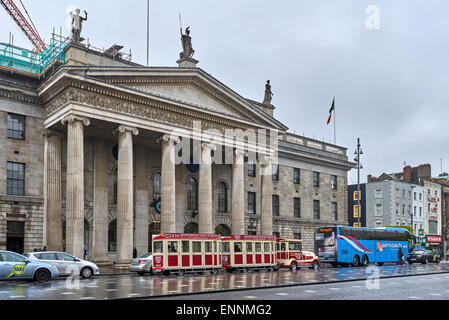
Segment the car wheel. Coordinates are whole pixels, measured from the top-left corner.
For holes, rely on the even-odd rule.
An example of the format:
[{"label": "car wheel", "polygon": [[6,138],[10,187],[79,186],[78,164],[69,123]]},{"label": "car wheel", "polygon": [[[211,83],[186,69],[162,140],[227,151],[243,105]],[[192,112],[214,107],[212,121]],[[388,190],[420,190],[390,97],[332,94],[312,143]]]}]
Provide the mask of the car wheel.
[{"label": "car wheel", "polygon": [[360,259],[358,255],[355,255],[353,259],[353,265],[354,267],[358,267],[360,263]]},{"label": "car wheel", "polygon": [[317,270],[318,268],[318,262],[317,261],[313,261],[313,263],[311,269]]},{"label": "car wheel", "polygon": [[49,281],[51,276],[49,271],[45,269],[40,269],[36,271],[34,278],[34,280],[40,283],[41,283]]},{"label": "car wheel", "polygon": [[139,271],[137,272],[140,276],[144,276],[145,274],[145,272],[143,271]]},{"label": "car wheel", "polygon": [[296,262],[292,262],[290,266],[290,270],[295,271],[297,270],[297,263]]},{"label": "car wheel", "polygon": [[409,262],[409,265],[412,265],[413,263],[414,262]]},{"label": "car wheel", "polygon": [[364,266],[368,266],[369,264],[369,260],[367,256],[368,255],[364,255],[362,259],[362,265]]},{"label": "car wheel", "polygon": [[436,262],[438,265],[440,263],[440,259],[436,259],[435,263]]},{"label": "car wheel", "polygon": [[84,279],[88,279],[92,277],[93,273],[93,270],[89,267],[86,267],[82,268],[80,273],[82,278]]}]

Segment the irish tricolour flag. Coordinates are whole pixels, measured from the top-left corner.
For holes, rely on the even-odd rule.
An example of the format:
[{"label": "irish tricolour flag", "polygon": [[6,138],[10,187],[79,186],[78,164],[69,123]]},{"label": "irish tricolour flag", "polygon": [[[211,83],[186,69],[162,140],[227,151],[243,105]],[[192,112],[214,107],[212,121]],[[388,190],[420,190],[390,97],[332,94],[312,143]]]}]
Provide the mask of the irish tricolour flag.
[{"label": "irish tricolour flag", "polygon": [[336,110],[335,109],[335,97],[334,97],[331,108],[330,108],[329,112],[329,116],[327,122],[327,126],[330,122],[332,117],[332,111]]}]

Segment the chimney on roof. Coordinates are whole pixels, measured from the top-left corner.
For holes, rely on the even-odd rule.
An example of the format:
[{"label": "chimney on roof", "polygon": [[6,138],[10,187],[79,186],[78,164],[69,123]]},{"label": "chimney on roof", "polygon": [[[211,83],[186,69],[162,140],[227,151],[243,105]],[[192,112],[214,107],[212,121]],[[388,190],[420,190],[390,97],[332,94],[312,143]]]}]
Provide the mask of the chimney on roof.
[{"label": "chimney on roof", "polygon": [[412,167],[410,165],[406,165],[403,169],[403,181],[408,182],[412,182]]},{"label": "chimney on roof", "polygon": [[427,163],[428,164],[422,164],[418,166],[418,178],[421,180],[430,180],[431,178],[431,165]]}]

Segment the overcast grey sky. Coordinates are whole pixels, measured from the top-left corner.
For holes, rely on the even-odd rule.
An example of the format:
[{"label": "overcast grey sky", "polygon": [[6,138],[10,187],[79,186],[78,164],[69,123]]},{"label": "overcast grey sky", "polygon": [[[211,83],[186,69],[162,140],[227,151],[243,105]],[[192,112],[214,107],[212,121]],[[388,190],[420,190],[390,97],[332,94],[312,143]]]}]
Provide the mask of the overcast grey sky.
[{"label": "overcast grey sky", "polygon": [[[431,0],[244,0],[150,0],[150,66],[175,66],[181,50],[178,13],[182,15],[183,27],[190,26],[195,58],[200,61],[198,66],[243,96],[258,101],[263,101],[265,81],[271,79],[276,118],[298,134],[333,143],[333,126],[326,123],[333,96],[336,95],[336,114],[337,144],[348,148],[348,157],[352,161],[357,137],[360,137],[363,150],[361,180],[366,181],[366,174],[377,175],[401,171],[404,161],[413,166],[430,162],[433,176],[440,174],[440,157],[443,161],[443,171],[449,171],[449,108],[448,71],[449,41],[448,2]],[[146,64],[146,1],[90,0],[63,1],[59,0],[22,0],[42,37],[48,40],[53,27],[63,27],[63,34],[71,33],[66,24],[69,8],[78,7],[88,12],[88,21],[84,23],[82,35],[97,47],[108,47],[115,43],[124,45],[126,50],[132,49],[134,62]],[[32,47],[3,9],[0,15],[0,41],[7,43],[10,31],[14,33],[15,44],[28,48]],[[379,9],[380,29],[367,29],[366,22],[370,15],[366,10],[372,4]],[[356,171],[351,170],[348,183],[356,183]]]}]

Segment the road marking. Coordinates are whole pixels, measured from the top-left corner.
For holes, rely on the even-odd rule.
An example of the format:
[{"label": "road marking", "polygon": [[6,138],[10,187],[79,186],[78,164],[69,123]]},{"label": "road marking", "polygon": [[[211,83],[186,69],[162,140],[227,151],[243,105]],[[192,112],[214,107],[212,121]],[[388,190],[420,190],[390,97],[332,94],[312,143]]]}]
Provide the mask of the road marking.
[{"label": "road marking", "polygon": [[17,298],[24,298],[26,297],[22,295],[18,295],[16,296],[11,296],[9,297],[14,299]]},{"label": "road marking", "polygon": [[340,290],[340,288],[329,288],[332,290]]},{"label": "road marking", "polygon": [[441,296],[441,294],[437,293],[432,293],[428,295],[435,296]]},{"label": "road marking", "polygon": [[363,286],[354,285],[351,287],[356,288],[361,288]]},{"label": "road marking", "polygon": [[423,299],[421,297],[415,296],[412,296],[408,297],[408,299]]},{"label": "road marking", "polygon": [[105,291],[111,292],[112,291],[118,291],[118,289],[106,289]]},{"label": "road marking", "polygon": [[128,294],[128,296],[138,296],[141,294],[139,293],[132,293]]},{"label": "road marking", "polygon": [[48,288],[43,290],[48,291],[54,291],[59,289],[53,288]]},{"label": "road marking", "polygon": [[316,293],[316,291],[312,290],[307,290],[303,292],[312,293]]},{"label": "road marking", "polygon": [[259,297],[253,296],[244,296],[244,298],[249,299],[256,299]]},{"label": "road marking", "polygon": [[95,299],[97,298],[95,297],[83,297],[79,298],[80,300]]},{"label": "road marking", "polygon": [[290,294],[288,293],[274,293],[277,295],[282,296],[286,296]]},{"label": "road marking", "polygon": [[85,287],[92,288],[97,288],[100,286],[93,285],[89,285],[91,286],[87,286]]},{"label": "road marking", "polygon": [[60,294],[66,295],[75,294],[74,292],[73,292],[64,292]]},{"label": "road marking", "polygon": [[0,291],[0,295],[1,294],[9,293],[9,291]]}]

